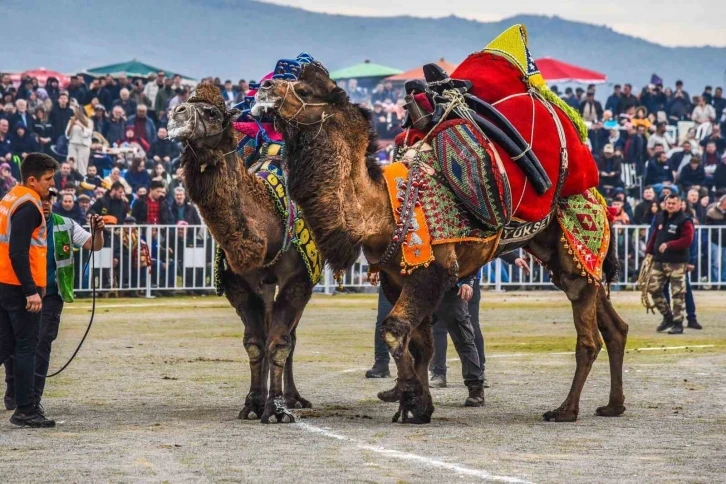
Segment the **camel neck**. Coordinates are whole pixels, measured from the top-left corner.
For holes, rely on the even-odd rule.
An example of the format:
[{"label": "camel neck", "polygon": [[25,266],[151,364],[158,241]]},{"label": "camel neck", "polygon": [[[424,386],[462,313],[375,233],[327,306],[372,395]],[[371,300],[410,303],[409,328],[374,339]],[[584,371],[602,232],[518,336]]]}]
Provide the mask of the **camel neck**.
[{"label": "camel neck", "polygon": [[310,132],[288,130],[285,136],[289,168],[288,184],[292,198],[300,205],[316,237],[316,241],[328,263],[336,270],[347,269],[358,257],[362,246],[376,245],[377,240],[390,240],[394,223],[385,185],[381,178],[376,179],[379,168],[371,166],[366,162],[366,150],[368,146],[368,127],[365,120],[356,124],[330,121],[322,131]]}]

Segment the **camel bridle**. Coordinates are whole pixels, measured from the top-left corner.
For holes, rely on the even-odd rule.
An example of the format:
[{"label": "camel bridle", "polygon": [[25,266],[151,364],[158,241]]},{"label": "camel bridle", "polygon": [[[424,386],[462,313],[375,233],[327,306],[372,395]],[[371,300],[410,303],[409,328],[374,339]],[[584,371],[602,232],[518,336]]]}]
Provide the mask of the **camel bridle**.
[{"label": "camel bridle", "polygon": [[281,102],[278,112],[283,108],[290,92],[300,102],[300,106],[294,114],[289,117],[284,117],[280,112],[280,117],[287,122],[295,125],[306,126],[313,126],[318,124],[322,124],[333,116],[333,114],[327,114],[324,109],[321,114],[320,119],[312,122],[302,122],[296,119],[307,107],[323,107],[331,105],[327,102],[321,103],[312,103],[304,101],[296,91],[291,82],[286,81],[286,90]]},{"label": "camel bridle", "polygon": [[[201,140],[206,140],[210,138],[218,137],[217,138],[213,145],[209,146],[209,149],[216,149],[232,119],[232,114],[228,111],[223,111],[224,121],[219,132],[214,134],[208,134],[208,127],[204,117],[201,117],[201,123],[203,130],[203,136],[200,137]],[[193,122],[193,131],[196,132],[198,124],[200,120],[199,111],[194,104],[196,103],[189,103],[193,109],[194,113]],[[186,140],[186,147],[189,148],[196,158],[198,158],[189,140]],[[236,151],[236,149],[222,155],[226,156]],[[201,167],[201,171],[204,172],[207,165],[205,164]]]}]

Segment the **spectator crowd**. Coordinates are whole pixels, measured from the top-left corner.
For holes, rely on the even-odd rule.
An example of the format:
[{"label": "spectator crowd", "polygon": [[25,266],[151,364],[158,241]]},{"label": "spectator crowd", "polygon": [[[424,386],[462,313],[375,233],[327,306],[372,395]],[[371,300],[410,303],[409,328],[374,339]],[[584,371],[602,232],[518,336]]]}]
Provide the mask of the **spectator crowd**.
[{"label": "spectator crowd", "polygon": [[[190,89],[179,76],[161,71],[146,78],[129,78],[125,75],[100,77],[87,82],[83,75],[74,76],[66,90],[51,76],[43,86],[34,78],[22,78],[19,87],[13,86],[8,75],[0,75],[0,198],[18,182],[23,158],[30,152],[41,151],[55,157],[61,165],[55,179],[60,195],[54,210],[83,224],[93,212],[109,217],[110,223],[129,224],[195,225],[202,223],[195,207],[187,200],[179,162],[180,146],[167,137],[166,125],[169,111],[189,97]],[[636,93],[630,84],[616,85],[604,105],[596,99],[596,85],[557,92],[566,103],[581,113],[589,128],[589,143],[600,172],[599,189],[616,212],[617,225],[650,225],[668,192],[682,194],[684,207],[701,226],[726,224],[726,140],[722,134],[726,126],[726,100],[721,87],[706,86],[701,95],[691,96],[679,80],[672,89],[651,83]],[[371,109],[374,128],[381,140],[392,140],[401,130],[400,125],[405,113],[402,86],[384,81],[366,90],[354,79],[339,82],[353,100]],[[246,80],[221,82],[220,78],[206,78],[202,82],[216,84],[229,106],[243,101],[249,86]],[[723,260],[722,267],[726,267],[726,234],[714,230],[703,247]],[[380,159],[390,159],[390,145],[381,150]],[[149,259],[161,249],[148,246]],[[186,244],[195,244],[179,232]],[[165,268],[168,278],[174,277],[170,268]],[[726,281],[726,274],[719,274],[719,279]]]}]

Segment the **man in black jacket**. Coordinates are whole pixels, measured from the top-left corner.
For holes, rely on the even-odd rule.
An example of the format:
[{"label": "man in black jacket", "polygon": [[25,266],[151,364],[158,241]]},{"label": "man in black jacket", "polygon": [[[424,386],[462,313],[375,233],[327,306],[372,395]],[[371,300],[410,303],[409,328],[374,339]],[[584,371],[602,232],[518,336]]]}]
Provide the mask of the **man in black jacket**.
[{"label": "man in black jacket", "polygon": [[167,137],[167,129],[164,127],[159,127],[157,133],[157,139],[152,143],[150,148],[147,152],[147,158],[151,158],[156,162],[162,162],[167,172],[171,171],[171,165],[173,160],[179,156],[179,149],[175,143]]},{"label": "man in black jacket", "polygon": [[62,91],[59,96],[57,101],[54,105],[49,116],[53,129],[53,136],[52,143],[55,144],[60,136],[64,136],[69,120],[73,115],[73,111],[69,106],[69,97],[67,92]]},{"label": "man in black jacket", "polygon": [[115,224],[120,225],[124,223],[129,211],[129,203],[126,197],[124,187],[121,182],[114,182],[104,196],[98,199],[92,206],[90,212],[103,216],[113,216],[116,220]]},{"label": "man in black jacket", "polygon": [[[652,296],[654,304],[663,317],[662,323],[658,326],[657,331],[661,332],[672,327],[668,334],[683,334],[683,309],[685,301],[686,275],[686,266],[690,260],[690,249],[694,236],[694,225],[689,215],[683,211],[680,196],[671,194],[665,199],[665,210],[657,215],[654,225],[654,229],[647,241],[646,254],[652,256],[653,264],[648,286],[648,291]],[[663,294],[664,285],[669,280],[671,287],[672,311]]]}]

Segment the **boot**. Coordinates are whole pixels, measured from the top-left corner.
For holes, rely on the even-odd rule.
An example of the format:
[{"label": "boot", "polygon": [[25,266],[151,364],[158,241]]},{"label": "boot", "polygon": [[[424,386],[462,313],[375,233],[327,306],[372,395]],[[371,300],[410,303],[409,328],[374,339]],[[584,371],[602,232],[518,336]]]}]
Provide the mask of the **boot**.
[{"label": "boot", "polygon": [[469,396],[466,400],[464,404],[465,407],[480,407],[485,405],[484,387],[482,383],[476,383],[468,385],[469,391]]},{"label": "boot", "polygon": [[687,327],[687,328],[699,330],[703,329],[701,325],[698,322],[696,317],[695,316],[691,318],[688,318]]},{"label": "boot", "polygon": [[656,330],[658,332],[662,332],[670,328],[674,325],[673,318],[672,314],[669,313],[664,316],[663,320]]},{"label": "boot", "polygon": [[446,377],[446,375],[433,374],[430,379],[429,383],[429,387],[434,388],[446,388],[447,384]]},{"label": "boot", "polygon": [[679,322],[675,322],[672,327],[668,333],[669,334],[683,334],[684,331],[683,326],[683,322],[681,321]]},{"label": "boot", "polygon": [[394,402],[398,402],[400,399],[400,394],[397,384],[395,387],[389,390],[378,392],[377,396],[381,401],[390,403]]},{"label": "boot", "polygon": [[390,373],[388,363],[384,363],[380,361],[376,361],[373,366],[370,370],[366,371],[365,376],[366,378],[370,379],[385,378],[390,377]]}]

